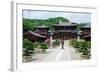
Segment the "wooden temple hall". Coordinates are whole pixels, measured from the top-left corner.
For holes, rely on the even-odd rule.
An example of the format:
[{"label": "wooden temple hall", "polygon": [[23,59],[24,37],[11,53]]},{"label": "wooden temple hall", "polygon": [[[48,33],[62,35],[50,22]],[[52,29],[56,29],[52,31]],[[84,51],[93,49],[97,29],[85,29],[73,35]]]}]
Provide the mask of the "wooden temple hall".
[{"label": "wooden temple hall", "polygon": [[77,24],[73,23],[61,23],[53,26],[54,30],[53,40],[54,39],[60,39],[67,40],[77,38],[77,31],[76,33]]},{"label": "wooden temple hall", "polygon": [[[77,26],[77,23],[70,23],[72,22],[66,23],[65,22],[63,23],[56,24],[52,26],[52,32],[50,32],[50,28],[49,27],[44,25],[42,26],[37,26],[35,31],[34,32],[30,31],[28,31],[24,33],[24,37],[29,38],[33,41],[36,40],[42,39],[42,40],[46,39],[50,39],[50,37],[51,35],[53,40],[56,39],[60,39],[67,40],[77,38],[78,35],[76,30]],[[84,39],[84,38],[87,39],[87,37],[89,41],[91,38],[90,33],[91,35],[91,28],[89,25],[88,27],[86,26],[82,27],[81,27],[80,31],[81,31],[80,37]]]}]

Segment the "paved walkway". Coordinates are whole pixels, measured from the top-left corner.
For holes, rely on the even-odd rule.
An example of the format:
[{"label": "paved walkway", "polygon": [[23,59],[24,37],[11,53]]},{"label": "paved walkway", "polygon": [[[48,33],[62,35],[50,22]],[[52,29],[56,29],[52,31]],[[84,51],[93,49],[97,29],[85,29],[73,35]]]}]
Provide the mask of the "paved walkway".
[{"label": "paved walkway", "polygon": [[40,53],[33,55],[33,59],[32,62],[43,62],[56,61],[64,61],[75,60],[79,60],[83,59],[79,56],[80,55],[76,53],[74,48],[70,46],[69,47],[69,43],[70,42],[66,41],[64,43],[64,49],[61,49],[61,45],[58,47],[50,49],[47,49],[47,53],[43,54],[44,53]]}]

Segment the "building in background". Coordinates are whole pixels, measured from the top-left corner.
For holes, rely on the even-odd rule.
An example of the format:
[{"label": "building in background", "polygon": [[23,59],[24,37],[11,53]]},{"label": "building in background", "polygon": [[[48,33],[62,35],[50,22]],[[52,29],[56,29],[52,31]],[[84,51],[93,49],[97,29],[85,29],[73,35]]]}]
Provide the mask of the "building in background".
[{"label": "building in background", "polygon": [[[54,41],[56,39],[63,40],[61,39],[65,40],[76,39],[78,35],[77,34],[77,29],[76,31],[78,24],[77,23],[69,22],[68,23],[64,22],[59,22],[59,24],[54,24],[52,27],[52,33],[53,33],[52,38]],[[43,41],[51,39],[50,38],[50,34],[49,36],[48,32],[51,28],[51,27],[49,27],[44,25],[42,26],[36,26],[36,30],[34,32],[30,31],[24,33],[24,37],[29,39],[33,42],[41,40]],[[81,34],[80,35],[81,39],[86,39],[84,40],[90,41],[91,39],[91,29],[90,25],[84,25],[83,27],[83,24],[80,28]]]}]

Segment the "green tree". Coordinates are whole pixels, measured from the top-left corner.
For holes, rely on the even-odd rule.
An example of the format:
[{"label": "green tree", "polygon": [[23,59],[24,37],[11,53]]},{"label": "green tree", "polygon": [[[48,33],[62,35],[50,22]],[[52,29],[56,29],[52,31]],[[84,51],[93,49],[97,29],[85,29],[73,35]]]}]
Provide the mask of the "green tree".
[{"label": "green tree", "polygon": [[63,17],[54,17],[56,18],[51,18],[43,20],[44,19],[23,19],[23,32],[25,32],[29,30],[31,31],[35,31],[35,27],[38,26],[47,25],[45,26],[50,26],[50,27],[54,24],[58,24],[60,20],[63,22],[67,22],[65,23],[69,22],[69,20]]},{"label": "green tree", "polygon": [[23,42],[23,56],[31,56],[32,52],[33,54],[34,48],[34,44],[27,39],[24,39]]}]

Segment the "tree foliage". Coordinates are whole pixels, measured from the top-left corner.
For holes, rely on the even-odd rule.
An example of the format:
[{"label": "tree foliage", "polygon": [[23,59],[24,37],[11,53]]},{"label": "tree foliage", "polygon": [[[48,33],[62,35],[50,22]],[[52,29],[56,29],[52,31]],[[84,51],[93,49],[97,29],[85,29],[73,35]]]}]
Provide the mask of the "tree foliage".
[{"label": "tree foliage", "polygon": [[36,26],[42,26],[43,25],[50,26],[50,27],[54,24],[58,24],[60,20],[63,22],[69,22],[69,20],[65,18],[61,17],[54,17],[56,18],[51,18],[43,20],[44,19],[23,19],[23,32],[25,32],[29,30],[34,31]]},{"label": "tree foliage", "polygon": [[23,56],[30,56],[33,52],[30,51],[34,51],[34,44],[30,41],[28,39],[24,39],[23,42]]}]

